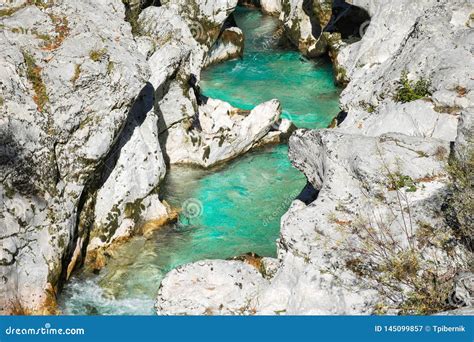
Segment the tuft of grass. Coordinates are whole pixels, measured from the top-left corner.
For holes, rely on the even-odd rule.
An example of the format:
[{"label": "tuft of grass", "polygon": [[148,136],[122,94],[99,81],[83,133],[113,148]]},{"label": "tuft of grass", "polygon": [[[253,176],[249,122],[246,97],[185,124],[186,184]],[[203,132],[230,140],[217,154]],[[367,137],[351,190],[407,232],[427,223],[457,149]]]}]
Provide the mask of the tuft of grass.
[{"label": "tuft of grass", "polygon": [[431,82],[427,79],[421,78],[416,81],[408,80],[408,74],[407,70],[404,70],[401,75],[398,85],[397,92],[395,96],[395,101],[405,103],[410,102],[428,97],[432,95],[431,89]]},{"label": "tuft of grass", "polygon": [[110,75],[113,71],[115,67],[115,63],[111,61],[110,60],[107,66],[107,73]]},{"label": "tuft of grass", "polygon": [[80,64],[76,64],[75,67],[75,69],[73,77],[71,79],[72,84],[75,85],[80,76],[81,72],[81,66]]},{"label": "tuft of grass", "polygon": [[12,15],[20,9],[23,7],[10,7],[12,8],[8,8],[0,9],[0,17],[7,17]]},{"label": "tuft of grass", "polygon": [[362,101],[359,103],[361,107],[369,113],[374,113],[376,110],[377,109],[376,106],[370,103],[364,102],[366,101]]},{"label": "tuft of grass", "polygon": [[90,51],[89,55],[92,61],[97,62],[101,60],[105,55],[107,51],[105,48],[103,49],[99,49]]},{"label": "tuft of grass", "polygon": [[39,111],[43,112],[45,107],[49,100],[46,87],[42,79],[41,73],[42,69],[36,64],[34,57],[27,52],[23,50],[23,56],[26,64],[27,70],[27,78],[32,85],[34,90],[35,94],[33,98],[36,104]]},{"label": "tuft of grass", "polygon": [[0,98],[0,107],[3,107],[4,103],[5,102],[3,97],[1,95]]},{"label": "tuft of grass", "polygon": [[41,49],[49,51],[59,48],[62,45],[63,41],[67,38],[70,32],[69,23],[67,17],[63,16],[58,16],[50,13],[50,17],[55,27],[55,32],[56,34],[54,39],[50,38],[49,40],[45,40],[45,42]]},{"label": "tuft of grass", "polygon": [[27,6],[33,5],[38,7],[42,9],[46,9],[51,7],[54,3],[54,1],[50,0],[27,0],[23,5],[19,6],[0,9],[0,17],[7,17],[12,15],[21,9],[22,9]]}]

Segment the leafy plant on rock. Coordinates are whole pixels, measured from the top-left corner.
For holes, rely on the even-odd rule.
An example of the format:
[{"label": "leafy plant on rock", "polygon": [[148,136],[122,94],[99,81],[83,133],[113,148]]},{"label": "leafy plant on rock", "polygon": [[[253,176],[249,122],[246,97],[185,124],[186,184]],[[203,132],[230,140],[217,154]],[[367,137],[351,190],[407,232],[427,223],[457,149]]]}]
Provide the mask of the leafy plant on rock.
[{"label": "leafy plant on rock", "polygon": [[408,75],[408,71],[404,70],[398,83],[397,91],[395,97],[395,101],[405,103],[410,102],[428,97],[432,95],[431,89],[431,81],[422,77],[415,81],[409,80]]}]

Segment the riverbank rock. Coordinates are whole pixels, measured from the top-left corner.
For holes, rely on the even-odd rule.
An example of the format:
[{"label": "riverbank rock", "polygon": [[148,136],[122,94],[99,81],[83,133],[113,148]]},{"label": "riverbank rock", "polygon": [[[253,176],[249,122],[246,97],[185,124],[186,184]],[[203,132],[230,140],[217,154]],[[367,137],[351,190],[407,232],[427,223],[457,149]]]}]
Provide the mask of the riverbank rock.
[{"label": "riverbank rock", "polygon": [[[361,41],[342,48],[338,58],[340,69],[350,82],[341,95],[342,109],[348,113],[346,120],[339,127],[346,132],[375,136],[389,132],[397,132],[415,136],[440,138],[444,140],[455,141],[457,133],[457,122],[462,112],[468,110],[472,113],[473,93],[474,81],[470,75],[474,65],[472,54],[472,44],[474,40],[474,31],[469,25],[474,6],[471,1],[421,1],[413,2],[408,0],[386,3],[380,2],[353,1],[353,3],[366,9],[371,16],[371,21]],[[400,88],[408,88],[400,85],[404,71],[412,85],[423,78],[429,85],[428,90],[417,98],[396,99]],[[400,16],[399,12],[407,15]]]},{"label": "riverbank rock", "polygon": [[282,0],[260,0],[260,4],[262,12],[269,15],[280,15],[282,11]]},{"label": "riverbank rock", "polygon": [[195,39],[200,43],[210,48],[217,40],[222,30],[222,26],[236,8],[238,0],[215,0],[211,1],[205,0],[162,0],[161,5],[177,11],[180,16],[187,22]]},{"label": "riverbank rock", "polygon": [[140,225],[146,222],[154,222],[157,228],[177,218],[171,207],[160,201],[158,194],[159,185],[166,174],[166,166],[159,142],[158,131],[158,116],[153,110],[153,86],[149,83],[139,95],[129,115],[119,139],[104,164],[105,169],[100,180],[100,188],[94,196],[95,205],[93,209],[94,223],[89,235],[89,242],[87,246],[87,265],[99,270],[103,265],[103,256],[113,244],[127,239],[138,232]]},{"label": "riverbank rock", "polygon": [[332,12],[332,0],[319,1],[287,0],[281,0],[282,11],[279,19],[283,22],[286,35],[289,39],[302,53],[311,58],[320,56],[327,51],[327,44],[326,40],[323,36],[323,29],[329,22]]},{"label": "riverbank rock", "polygon": [[221,34],[218,41],[214,44],[209,53],[205,65],[208,66],[214,64],[220,63],[224,61],[243,57],[244,49],[244,36],[242,31],[237,27],[232,27],[224,30]]},{"label": "riverbank rock", "polygon": [[[445,167],[448,155],[439,151],[448,151],[449,144],[440,140],[389,134],[376,138],[340,133],[333,130],[309,131],[302,130],[295,133],[290,140],[290,158],[295,166],[301,170],[319,193],[315,201],[307,205],[297,199],[283,218],[278,248],[279,263],[267,285],[258,289],[256,304],[251,310],[258,314],[374,314],[376,305],[384,302],[378,291],[378,285],[359,276],[350,265],[358,250],[367,242],[355,227],[373,224],[373,234],[389,234],[396,242],[397,248],[404,248],[409,241],[404,229],[408,229],[414,234],[428,225],[440,232],[444,229],[444,217],[439,211],[446,192],[447,174]],[[179,312],[183,314],[193,312],[191,293],[199,292],[206,286],[198,282],[189,285],[185,295],[175,293],[178,273],[180,279],[194,279],[208,268],[197,262],[184,269],[169,274],[163,282],[157,301],[160,314]],[[436,258],[441,268],[448,270],[453,266],[447,255],[448,251],[435,247],[424,250],[424,258]],[[391,173],[413,180],[415,190],[408,181],[395,190],[391,183]],[[217,289],[208,300],[227,306],[227,301]],[[407,205],[399,204],[398,196],[406,196],[411,217],[408,227]],[[401,301],[407,294],[402,291],[392,296]],[[227,279],[225,287],[231,286],[232,280]]]},{"label": "riverbank rock", "polygon": [[0,237],[2,244],[0,269],[2,281],[2,296],[0,300],[0,312],[7,313],[40,314],[54,312],[57,286],[66,277],[67,269],[63,264],[78,261],[89,229],[78,229],[79,216],[86,204],[90,203],[87,193],[97,191],[96,182],[101,176],[105,161],[119,137],[130,113],[130,108],[149,77],[149,70],[144,57],[138,52],[129,24],[124,21],[124,7],[120,0],[88,1],[63,1],[36,6],[18,2],[8,4],[9,13],[0,17],[0,81],[2,88],[0,111],[2,151],[0,198],[2,203]]},{"label": "riverbank rock", "polygon": [[254,267],[242,262],[234,261],[208,260],[182,266],[172,271],[162,282],[159,292],[159,299],[156,304],[157,314],[170,315],[247,315],[255,313],[257,294],[261,288],[265,286],[267,282]]}]

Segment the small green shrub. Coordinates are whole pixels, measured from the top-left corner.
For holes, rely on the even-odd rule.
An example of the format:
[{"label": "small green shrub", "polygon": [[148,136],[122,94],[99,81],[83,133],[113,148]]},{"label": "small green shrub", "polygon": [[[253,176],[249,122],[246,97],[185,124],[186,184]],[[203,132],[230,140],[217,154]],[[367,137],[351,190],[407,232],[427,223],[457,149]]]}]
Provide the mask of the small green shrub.
[{"label": "small green shrub", "polygon": [[89,55],[92,61],[97,62],[101,60],[107,52],[105,48],[103,49],[94,50],[90,51]]},{"label": "small green shrub", "polygon": [[81,66],[80,64],[76,64],[75,67],[75,69],[73,77],[71,78],[71,82],[75,85],[80,76],[81,72]]},{"label": "small green shrub", "polygon": [[404,70],[398,83],[397,92],[395,96],[395,101],[405,103],[410,102],[428,97],[432,95],[430,88],[431,88],[431,83],[428,79],[422,78],[416,81],[408,80],[408,71]]},{"label": "small green shrub", "polygon": [[389,182],[389,189],[392,190],[399,190],[405,188],[405,192],[416,192],[417,190],[416,184],[415,182],[410,176],[404,175],[398,172],[394,173],[390,173],[388,176]]}]

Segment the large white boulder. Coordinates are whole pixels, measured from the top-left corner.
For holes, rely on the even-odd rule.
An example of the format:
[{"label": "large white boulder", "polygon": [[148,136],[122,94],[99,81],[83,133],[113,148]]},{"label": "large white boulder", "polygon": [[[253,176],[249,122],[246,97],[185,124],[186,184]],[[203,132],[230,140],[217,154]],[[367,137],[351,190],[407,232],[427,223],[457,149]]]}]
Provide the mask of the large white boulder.
[{"label": "large white boulder", "polygon": [[170,315],[248,315],[254,313],[257,305],[257,295],[260,289],[267,285],[267,281],[263,278],[256,268],[245,263],[237,261],[207,260],[182,266],[172,271],[162,282],[159,292],[159,299],[156,304],[157,314]]},{"label": "large white boulder", "polygon": [[281,112],[280,103],[276,100],[269,101],[258,106],[249,112],[240,110],[223,101],[212,99],[208,99],[206,103],[199,107],[199,128],[185,128],[181,126],[175,126],[170,129],[166,144],[166,152],[172,164],[195,164],[205,167],[209,167],[234,158],[250,149],[268,134],[279,121]]}]

